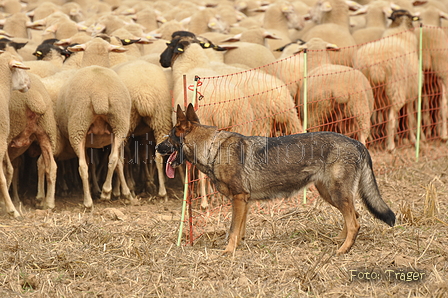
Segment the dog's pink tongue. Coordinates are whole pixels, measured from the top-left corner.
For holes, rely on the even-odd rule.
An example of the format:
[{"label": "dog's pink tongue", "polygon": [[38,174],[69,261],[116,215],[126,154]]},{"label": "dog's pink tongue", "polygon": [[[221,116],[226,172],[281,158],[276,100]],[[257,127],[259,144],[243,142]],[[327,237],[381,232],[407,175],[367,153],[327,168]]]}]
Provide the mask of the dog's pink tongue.
[{"label": "dog's pink tongue", "polygon": [[171,162],[175,159],[177,155],[177,151],[174,151],[169,157],[166,164],[166,175],[170,178],[174,178],[175,174],[175,169],[171,166]]}]

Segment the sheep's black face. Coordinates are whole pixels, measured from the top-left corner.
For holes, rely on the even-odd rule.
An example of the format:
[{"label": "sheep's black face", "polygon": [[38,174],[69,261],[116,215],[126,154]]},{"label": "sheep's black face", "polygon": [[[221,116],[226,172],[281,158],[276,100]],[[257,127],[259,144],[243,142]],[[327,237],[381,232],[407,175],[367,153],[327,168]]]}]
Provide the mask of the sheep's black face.
[{"label": "sheep's black face", "polygon": [[177,37],[172,40],[172,41],[167,43],[167,47],[161,55],[159,61],[162,67],[166,68],[171,67],[176,59],[180,54],[184,53],[185,49],[191,42],[190,40],[185,40],[181,37]]},{"label": "sheep's black face", "polygon": [[174,47],[172,42],[168,42],[170,43],[167,43],[167,48],[164,50],[160,56],[160,60],[159,61],[162,67],[166,68],[171,67],[171,61],[174,54]]}]

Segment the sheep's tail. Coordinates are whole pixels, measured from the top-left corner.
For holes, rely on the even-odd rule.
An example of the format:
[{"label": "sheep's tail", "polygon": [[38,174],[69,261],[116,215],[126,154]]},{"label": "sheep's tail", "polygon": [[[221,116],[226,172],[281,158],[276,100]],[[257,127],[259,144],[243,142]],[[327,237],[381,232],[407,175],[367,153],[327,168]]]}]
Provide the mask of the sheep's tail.
[{"label": "sheep's tail", "polygon": [[386,71],[383,65],[371,65],[369,69],[369,73],[367,77],[370,79],[370,83],[373,85],[377,85],[382,83],[386,81]]},{"label": "sheep's tail", "polygon": [[372,215],[386,223],[390,226],[394,226],[395,222],[395,214],[383,200],[380,194],[379,190],[373,171],[372,165],[372,161],[368,152],[365,148],[365,161],[363,162],[363,166],[358,190],[361,198],[363,202]]},{"label": "sheep's tail", "polygon": [[91,98],[91,100],[93,108],[94,113],[98,115],[107,115],[109,111],[109,101],[107,97],[102,97],[101,95],[97,94],[95,96]]}]

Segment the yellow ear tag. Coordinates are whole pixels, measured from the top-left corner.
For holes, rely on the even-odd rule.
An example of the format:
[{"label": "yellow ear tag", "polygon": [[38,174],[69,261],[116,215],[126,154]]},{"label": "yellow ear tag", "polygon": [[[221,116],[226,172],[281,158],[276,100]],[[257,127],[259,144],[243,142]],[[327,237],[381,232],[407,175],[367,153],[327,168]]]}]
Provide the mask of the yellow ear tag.
[{"label": "yellow ear tag", "polygon": [[176,49],[180,52],[181,52],[185,51],[181,48]]},{"label": "yellow ear tag", "polygon": [[37,52],[36,51],[37,55],[42,55],[42,52],[38,51]]},{"label": "yellow ear tag", "polygon": [[413,21],[417,21],[420,20],[419,17],[415,16],[413,17]]},{"label": "yellow ear tag", "polygon": [[208,48],[209,46],[210,48],[210,44],[208,43],[204,43],[204,47]]},{"label": "yellow ear tag", "polygon": [[132,41],[130,39],[126,39],[124,40],[126,43],[130,43]]}]

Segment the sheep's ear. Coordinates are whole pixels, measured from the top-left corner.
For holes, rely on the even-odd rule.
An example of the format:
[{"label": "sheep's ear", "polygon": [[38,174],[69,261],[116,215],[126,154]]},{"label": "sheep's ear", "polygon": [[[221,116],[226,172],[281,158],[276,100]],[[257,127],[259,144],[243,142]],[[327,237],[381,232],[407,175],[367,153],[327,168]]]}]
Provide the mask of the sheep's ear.
[{"label": "sheep's ear", "polygon": [[439,17],[442,19],[448,20],[448,14],[441,11],[439,11]]},{"label": "sheep's ear", "polygon": [[363,6],[360,4],[354,1],[348,0],[345,1],[348,6],[350,11],[356,11],[362,8]]},{"label": "sheep's ear", "polygon": [[306,50],[307,48],[307,46],[305,42],[304,44],[302,44],[298,45],[298,47],[296,51],[295,50],[294,54],[298,54]]},{"label": "sheep's ear", "polygon": [[128,50],[120,46],[115,45],[111,45],[110,44],[109,49],[110,52],[123,53],[127,51]]},{"label": "sheep's ear", "polygon": [[139,39],[120,39],[122,44],[125,46],[126,45],[128,45],[136,43],[141,40]]},{"label": "sheep's ear", "polygon": [[240,41],[242,33],[241,35],[241,33],[236,35],[235,35],[231,37],[229,37],[221,41],[222,42],[235,42]]},{"label": "sheep's ear", "polygon": [[411,1],[413,6],[419,6],[424,5],[429,1],[425,0],[414,0],[416,1]]},{"label": "sheep's ear", "polygon": [[25,65],[21,62],[16,60],[13,60],[9,62],[10,67],[12,68],[16,68],[28,70],[31,68]]},{"label": "sheep's ear", "polygon": [[368,5],[365,5],[360,8],[354,11],[349,14],[351,16],[356,16],[363,15],[367,14],[368,10]]},{"label": "sheep's ear", "polygon": [[200,123],[199,119],[194,109],[194,106],[190,103],[187,108],[186,115],[187,120],[190,122],[198,124]]},{"label": "sheep's ear", "polygon": [[323,2],[320,8],[320,10],[324,12],[328,12],[332,10],[332,6],[330,2],[326,1],[324,2]]},{"label": "sheep's ear", "polygon": [[175,47],[174,52],[174,53],[181,54],[179,53],[184,53],[184,47],[185,47],[184,43],[181,42]]},{"label": "sheep's ear", "polygon": [[212,43],[208,42],[201,42],[198,44],[200,44],[202,48],[206,49],[211,48],[215,47],[214,46]]},{"label": "sheep's ear", "polygon": [[78,44],[76,45],[67,47],[68,50],[72,52],[76,52],[85,51],[85,44]]},{"label": "sheep's ear", "polygon": [[326,45],[326,49],[329,50],[335,51],[339,51],[340,49],[337,45],[329,43]]},{"label": "sheep's ear", "polygon": [[227,45],[215,46],[214,48],[215,50],[220,51],[224,51],[236,49],[239,47],[237,45],[225,44]]},{"label": "sheep's ear", "polygon": [[16,50],[18,50],[24,47],[28,42],[23,43],[19,43],[12,41],[9,45],[13,47]]},{"label": "sheep's ear", "polygon": [[290,44],[287,44],[281,47],[274,50],[275,51],[279,52],[283,52],[284,50],[288,45],[292,44],[293,43],[288,43]]},{"label": "sheep's ear", "polygon": [[263,37],[267,39],[269,39],[280,40],[281,38],[275,35],[270,32],[266,31],[263,32]]}]

